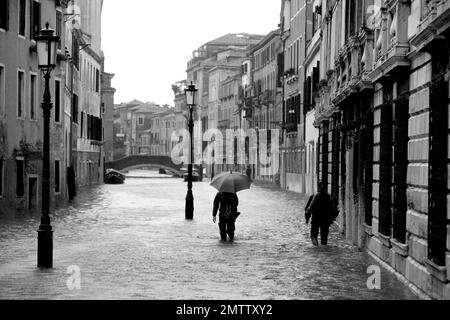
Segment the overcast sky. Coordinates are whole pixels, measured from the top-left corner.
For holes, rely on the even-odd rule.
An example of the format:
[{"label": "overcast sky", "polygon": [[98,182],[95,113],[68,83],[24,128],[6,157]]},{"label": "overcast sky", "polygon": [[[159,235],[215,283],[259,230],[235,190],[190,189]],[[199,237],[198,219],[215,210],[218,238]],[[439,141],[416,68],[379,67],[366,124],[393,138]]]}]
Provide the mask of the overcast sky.
[{"label": "overcast sky", "polygon": [[186,78],[186,65],[193,51],[205,43],[228,33],[239,33],[244,32],[264,35],[278,28],[281,0],[131,0],[124,1],[112,0],[105,0],[102,17],[102,47],[105,54],[105,71],[115,74],[112,86],[116,88],[115,103],[127,102],[136,99],[143,101],[152,101],[156,103],[173,105],[173,93],[170,86],[175,82]]}]

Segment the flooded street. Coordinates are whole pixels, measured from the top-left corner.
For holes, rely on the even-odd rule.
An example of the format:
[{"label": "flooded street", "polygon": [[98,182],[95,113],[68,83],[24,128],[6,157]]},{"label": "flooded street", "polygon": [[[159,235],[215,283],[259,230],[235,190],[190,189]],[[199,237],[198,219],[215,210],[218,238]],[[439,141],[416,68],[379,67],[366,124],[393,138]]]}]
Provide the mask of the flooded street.
[{"label": "flooded street", "polygon": [[[212,202],[216,192],[207,182],[194,183],[194,221],[185,221],[184,214],[186,184],[180,179],[156,177],[149,179],[129,177],[124,185],[102,185],[79,190],[77,199],[69,206],[56,208],[52,217],[54,231],[54,269],[42,272],[36,268],[37,230],[40,218],[40,213],[20,213],[0,216],[0,299],[250,299],[417,299],[415,295],[393,275],[381,268],[381,290],[368,290],[366,283],[368,278],[367,267],[377,264],[370,256],[347,244],[336,228],[332,229],[329,247],[312,247],[309,237],[309,226],[305,226],[303,210],[307,199],[298,194],[283,191],[271,186],[254,185],[251,190],[239,193],[241,215],[236,222],[236,238],[234,243],[220,243],[217,224],[212,223]],[[77,266],[81,272],[81,289],[71,291],[66,284],[70,275],[66,272],[70,266]]]}]

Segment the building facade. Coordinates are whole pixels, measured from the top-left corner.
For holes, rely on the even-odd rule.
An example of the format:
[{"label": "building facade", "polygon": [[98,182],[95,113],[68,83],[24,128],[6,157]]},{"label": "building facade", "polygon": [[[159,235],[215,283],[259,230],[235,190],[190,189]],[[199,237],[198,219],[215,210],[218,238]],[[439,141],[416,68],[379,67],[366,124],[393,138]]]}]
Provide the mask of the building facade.
[{"label": "building facade", "polygon": [[450,299],[450,235],[448,203],[448,146],[449,62],[450,2],[417,0],[409,1],[348,1],[321,1],[321,51],[319,97],[315,107],[315,123],[320,132],[319,179],[328,183],[329,189],[339,202],[341,213],[340,225],[349,240],[354,244],[365,248],[376,257],[391,267],[418,290],[434,298]]},{"label": "building facade", "polygon": [[[280,58],[282,52],[280,30],[275,30],[270,33],[249,51],[248,57],[252,64],[245,62],[242,69],[244,75],[249,65],[250,66],[251,82],[243,87],[242,91],[246,98],[245,108],[247,113],[245,118],[248,123],[248,127],[256,131],[258,135],[260,143],[264,141],[266,150],[269,154],[272,148],[271,139],[272,130],[279,130],[281,136],[283,127],[282,116],[282,86],[279,80],[284,71],[281,71]],[[272,160],[268,165],[259,160],[260,148],[256,150],[253,150],[253,158],[257,160],[256,163],[250,165],[251,172],[253,179],[278,183],[280,174],[278,165],[273,166]],[[277,157],[280,156],[277,149]]]},{"label": "building facade", "polygon": [[73,77],[72,114],[72,164],[75,168],[76,182],[79,187],[94,184],[102,183],[104,171],[103,130],[101,100],[101,73],[103,61],[101,47],[101,16],[103,0],[75,0],[73,4],[74,20],[72,32],[72,63]]},{"label": "building facade", "polygon": [[0,207],[0,211],[9,209],[17,210],[36,209],[40,207],[42,176],[42,159],[43,121],[41,106],[44,88],[43,74],[38,68],[37,54],[35,37],[47,22],[60,38],[58,45],[58,61],[50,82],[50,89],[53,105],[50,124],[51,191],[51,200],[57,201],[66,199],[65,170],[66,166],[64,128],[66,119],[64,116],[63,81],[65,77],[65,53],[63,47],[65,40],[63,16],[69,1],[2,0],[0,4]]},{"label": "building facade", "polygon": [[113,146],[114,138],[114,96],[116,89],[113,88],[111,83],[114,76],[114,74],[108,73],[103,70],[101,76],[101,104],[103,124],[103,135],[104,145],[103,145],[105,157],[106,162],[114,160],[114,144]]},{"label": "building facade", "polygon": [[303,102],[303,96],[305,73],[303,66],[305,59],[305,50],[308,34],[306,32],[307,19],[306,14],[307,9],[310,5],[311,1],[299,0],[286,0],[282,2],[280,28],[282,45],[284,70],[282,79],[283,83],[283,122],[284,126],[283,143],[281,150],[280,176],[281,186],[285,189],[302,193],[305,193],[305,169],[306,165],[305,138],[305,110]]},{"label": "building facade", "polygon": [[[209,129],[218,129],[219,101],[219,84],[229,76],[239,74],[242,62],[245,59],[248,49],[262,40],[264,36],[242,33],[240,34],[227,34],[221,37],[208,42],[200,47],[194,52],[192,57],[187,66],[187,84],[193,83],[198,90],[197,97],[198,105],[194,112],[196,124],[194,128],[196,136],[202,137],[205,132]],[[212,165],[206,165],[206,172],[207,176],[214,175],[214,169]],[[196,152],[200,155],[205,148],[208,142],[203,142],[202,146],[196,146]],[[213,135],[212,139],[216,139]]]},{"label": "building facade", "polygon": [[235,131],[241,128],[238,103],[239,89],[241,85],[242,77],[239,71],[237,74],[228,77],[219,83],[219,97],[218,120],[218,128],[221,132],[224,139],[223,150],[222,152],[223,156],[222,164],[217,166],[216,174],[225,171],[244,171],[245,167],[239,159],[238,154],[239,150],[237,145],[239,137],[230,134],[230,129]]}]

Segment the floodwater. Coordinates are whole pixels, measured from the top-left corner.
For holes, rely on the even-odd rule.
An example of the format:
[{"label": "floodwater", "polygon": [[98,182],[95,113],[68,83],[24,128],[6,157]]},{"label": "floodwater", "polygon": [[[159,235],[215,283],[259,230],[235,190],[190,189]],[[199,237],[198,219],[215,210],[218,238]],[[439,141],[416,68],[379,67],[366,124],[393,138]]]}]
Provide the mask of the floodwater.
[{"label": "floodwater", "polygon": [[241,215],[236,222],[236,237],[233,243],[221,243],[217,225],[212,222],[212,202],[216,193],[207,182],[194,183],[194,221],[186,221],[184,215],[186,184],[180,179],[134,171],[133,176],[148,176],[127,179],[125,185],[101,185],[78,190],[78,196],[72,204],[61,205],[52,211],[52,225],[54,229],[54,268],[50,270],[37,270],[36,265],[37,230],[40,219],[40,212],[19,212],[12,214],[0,214],[0,299],[245,299],[275,299],[279,300],[302,299],[418,299],[415,295],[391,273],[381,268],[381,290],[367,289],[368,267],[377,264],[369,255],[348,244],[334,226],[327,247],[313,247],[310,242],[308,226],[304,224],[303,210],[306,200],[303,196],[266,185],[253,185],[252,189],[239,193]]}]

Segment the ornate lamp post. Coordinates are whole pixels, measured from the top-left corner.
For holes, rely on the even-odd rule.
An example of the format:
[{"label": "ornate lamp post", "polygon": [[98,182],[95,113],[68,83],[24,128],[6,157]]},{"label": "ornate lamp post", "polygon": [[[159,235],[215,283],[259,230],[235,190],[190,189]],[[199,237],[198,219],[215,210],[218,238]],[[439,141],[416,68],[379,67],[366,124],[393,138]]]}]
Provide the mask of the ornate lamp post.
[{"label": "ornate lamp post", "polygon": [[48,22],[45,29],[42,29],[39,35],[35,37],[37,44],[37,49],[39,64],[39,68],[44,72],[45,86],[42,105],[44,125],[43,144],[43,160],[42,183],[42,196],[41,223],[38,230],[38,242],[37,263],[39,268],[53,268],[53,230],[51,225],[49,216],[50,210],[50,147],[50,118],[52,106],[50,90],[50,84],[51,72],[56,66],[57,44],[59,37],[54,35],[54,30],[49,28]]},{"label": "ornate lamp post", "polygon": [[188,165],[188,189],[186,198],[185,215],[186,220],[192,220],[194,211],[194,200],[192,190],[192,175],[194,158],[193,156],[194,150],[193,152],[194,146],[194,136],[193,129],[194,131],[193,109],[195,105],[195,100],[196,92],[198,91],[191,81],[191,83],[186,90],[185,88],[185,93],[187,101],[187,105],[189,109],[189,120],[188,124],[190,137],[190,157]]}]

